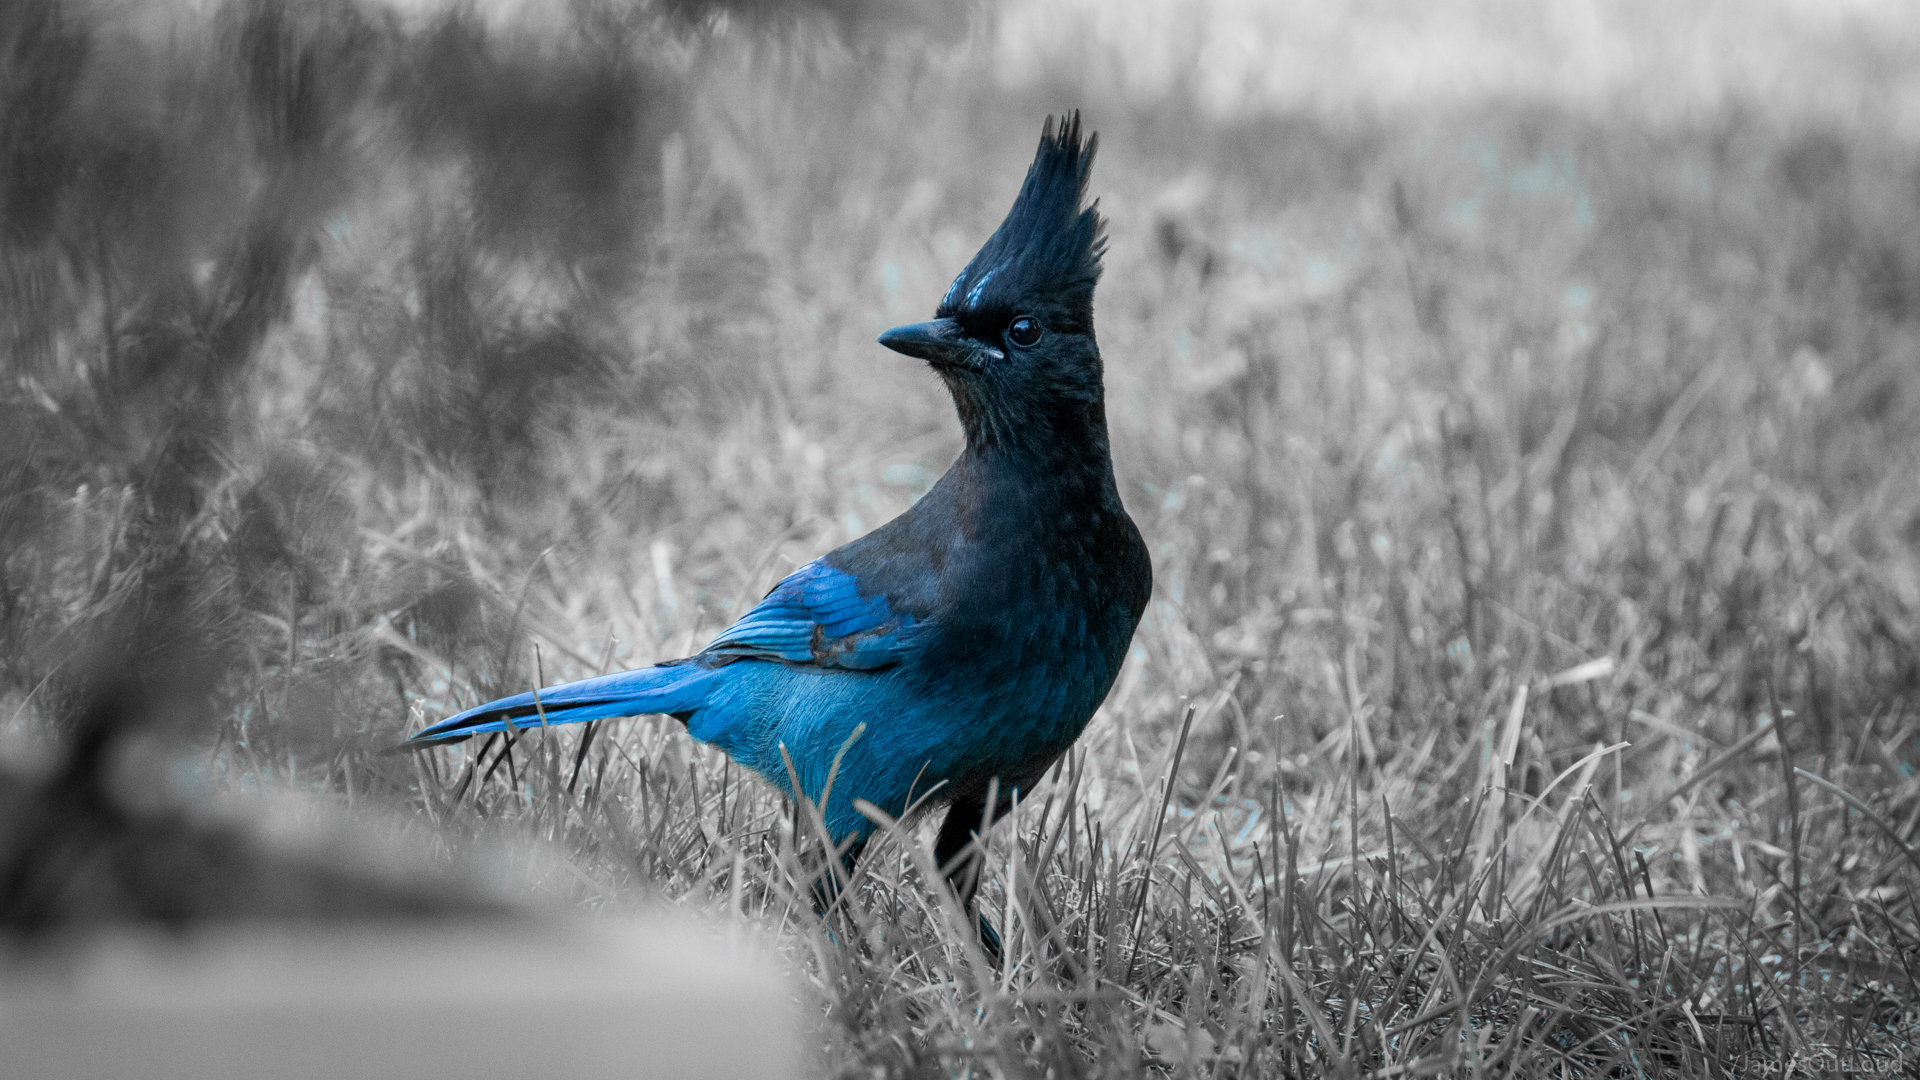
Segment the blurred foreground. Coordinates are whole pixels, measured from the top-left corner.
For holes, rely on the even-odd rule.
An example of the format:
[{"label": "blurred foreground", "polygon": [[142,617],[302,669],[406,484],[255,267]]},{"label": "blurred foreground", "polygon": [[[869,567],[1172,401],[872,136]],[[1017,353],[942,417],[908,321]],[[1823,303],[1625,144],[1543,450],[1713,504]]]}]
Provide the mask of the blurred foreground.
[{"label": "blurred foreground", "polygon": [[501,923],[404,930],[377,924],[332,931],[259,927],[213,930],[172,938],[122,932],[95,939],[78,951],[11,968],[0,986],[0,1052],[9,1075],[47,1080],[118,1077],[158,1080],[384,1078],[650,1078],[684,1080],[797,1075],[790,994],[763,966],[743,960],[677,920],[651,925],[556,920],[536,929]]},{"label": "blurred foreground", "polygon": [[[508,19],[348,5],[226,4],[167,33],[87,7],[33,0],[1,14],[0,287],[0,799],[0,914],[19,942],[138,922],[328,921],[365,894],[426,917],[541,901],[617,911],[664,901],[763,932],[810,988],[820,1072],[1137,1075],[1141,1070],[1643,1072],[1708,1076],[1715,1062],[1911,1063],[1920,941],[1920,717],[1920,150],[1904,130],[1911,74],[1873,59],[1914,31],[1872,5],[1774,81],[1737,74],[1703,94],[1548,92],[1380,96],[1150,80],[1152,32],[1066,35],[1031,8],[982,13],[977,25],[882,23],[854,4],[815,16],[581,4],[536,31]],[[1095,179],[1113,235],[1097,309],[1122,491],[1154,552],[1158,592],[1123,678],[1060,778],[1002,830],[991,904],[1009,966],[985,967],[909,828],[868,858],[831,936],[808,914],[805,820],[661,717],[385,757],[405,732],[492,696],[689,652],[789,569],[909,506],[960,447],[938,383],[871,342],[881,328],[923,316],[1006,206],[1044,114],[1079,104],[1103,138]],[[424,842],[416,875],[325,856],[300,901],[234,882],[310,880],[225,862],[183,878],[147,837],[207,837],[211,799],[290,789]],[[470,884],[461,868],[499,842],[541,845],[507,900]],[[1053,64],[1017,63],[1023,42],[1061,42]]]}]

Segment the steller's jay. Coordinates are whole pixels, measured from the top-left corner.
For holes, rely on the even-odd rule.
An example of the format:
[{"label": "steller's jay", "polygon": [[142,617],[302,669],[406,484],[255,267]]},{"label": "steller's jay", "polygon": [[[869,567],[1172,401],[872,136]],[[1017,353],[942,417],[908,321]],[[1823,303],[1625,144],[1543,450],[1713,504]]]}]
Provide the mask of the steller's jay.
[{"label": "steller's jay", "polygon": [[[1049,116],[1033,163],[1009,215],[947,290],[933,320],[888,330],[878,342],[929,363],[950,389],[967,440],[962,454],[926,496],[893,521],[795,570],[749,612],[692,657],[503,698],[442,721],[412,736],[410,745],[447,743],[505,729],[664,713],[792,797],[792,777],[819,808],[849,870],[874,827],[853,805],[860,798],[897,817],[919,802],[949,805],[934,855],[968,910],[979,878],[974,839],[985,820],[1035,784],[1080,734],[1116,678],[1152,587],[1148,552],[1115,487],[1105,415],[1102,363],[1094,335],[1092,301],[1105,245],[1097,206],[1082,206],[1098,136],[1082,137],[1077,111],[1056,128]],[[997,955],[997,935],[981,920],[982,942]]]}]

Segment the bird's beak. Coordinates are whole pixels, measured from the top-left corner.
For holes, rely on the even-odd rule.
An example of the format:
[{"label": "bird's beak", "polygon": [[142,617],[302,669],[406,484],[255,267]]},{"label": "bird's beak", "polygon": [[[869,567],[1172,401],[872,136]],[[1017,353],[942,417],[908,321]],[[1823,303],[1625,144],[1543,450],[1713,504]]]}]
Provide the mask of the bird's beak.
[{"label": "bird's beak", "polygon": [[936,319],[930,321],[900,326],[887,331],[878,338],[879,343],[900,353],[925,360],[934,365],[973,368],[980,366],[984,353],[990,354],[998,352],[968,336],[953,319]]}]

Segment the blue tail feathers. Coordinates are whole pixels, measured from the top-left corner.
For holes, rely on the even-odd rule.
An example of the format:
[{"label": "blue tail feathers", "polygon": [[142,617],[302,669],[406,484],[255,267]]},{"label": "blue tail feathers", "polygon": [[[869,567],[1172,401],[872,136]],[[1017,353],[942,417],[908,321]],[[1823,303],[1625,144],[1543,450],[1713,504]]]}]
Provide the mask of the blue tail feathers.
[{"label": "blue tail feathers", "polygon": [[430,726],[407,739],[408,746],[422,747],[463,741],[475,735],[522,728],[578,723],[597,719],[662,713],[677,714],[694,711],[703,704],[716,669],[682,662],[616,673],[495,700]]}]

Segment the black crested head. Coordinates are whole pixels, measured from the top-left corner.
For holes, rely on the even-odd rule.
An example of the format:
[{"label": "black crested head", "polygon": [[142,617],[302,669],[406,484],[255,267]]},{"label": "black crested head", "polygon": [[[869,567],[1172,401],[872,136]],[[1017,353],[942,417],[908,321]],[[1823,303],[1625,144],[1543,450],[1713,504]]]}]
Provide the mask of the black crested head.
[{"label": "black crested head", "polygon": [[894,328],[879,339],[894,350],[927,360],[949,385],[972,449],[1006,448],[1072,455],[1078,447],[1093,447],[1100,462],[1106,462],[1103,374],[1093,326],[1092,299],[1104,252],[1103,223],[1095,205],[1083,205],[1097,137],[1083,137],[1077,111],[1058,125],[1049,117],[1035,158],[1008,216],[952,284],[932,321]]},{"label": "black crested head", "polygon": [[[1054,117],[1047,118],[1037,152],[1016,200],[1004,220],[951,285],[935,315],[970,325],[1042,303],[1062,321],[1058,331],[1091,333],[1092,294],[1101,271],[1104,223],[1095,205],[1082,207],[1098,142],[1097,133],[1082,139],[1080,116],[1076,109],[1056,127]],[[1000,327],[980,325],[978,329],[992,333]]]}]

